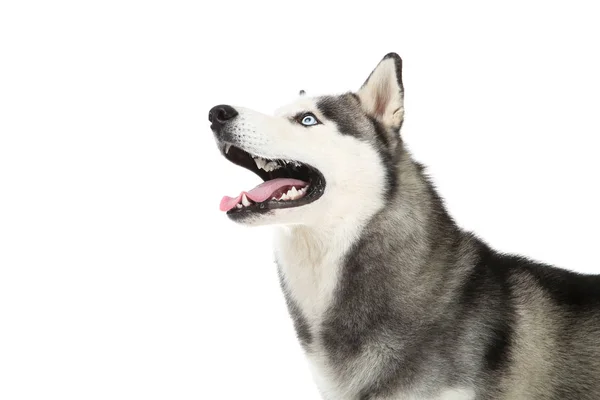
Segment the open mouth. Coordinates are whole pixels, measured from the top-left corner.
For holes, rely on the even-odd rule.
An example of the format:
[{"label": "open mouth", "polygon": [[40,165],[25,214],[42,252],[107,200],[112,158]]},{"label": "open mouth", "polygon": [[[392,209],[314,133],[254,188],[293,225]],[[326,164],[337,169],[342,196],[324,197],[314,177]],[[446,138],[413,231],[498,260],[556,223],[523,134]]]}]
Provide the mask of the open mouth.
[{"label": "open mouth", "polygon": [[298,207],[308,204],[318,199],[323,194],[325,187],[325,180],[322,174],[316,169],[300,161],[279,159],[272,160],[253,155],[241,149],[230,144],[223,144],[222,153],[228,160],[257,174],[264,182],[250,191],[243,191],[236,197],[224,196],[220,204],[221,211],[226,211],[228,215],[232,216],[258,212],[262,213],[275,209]]}]

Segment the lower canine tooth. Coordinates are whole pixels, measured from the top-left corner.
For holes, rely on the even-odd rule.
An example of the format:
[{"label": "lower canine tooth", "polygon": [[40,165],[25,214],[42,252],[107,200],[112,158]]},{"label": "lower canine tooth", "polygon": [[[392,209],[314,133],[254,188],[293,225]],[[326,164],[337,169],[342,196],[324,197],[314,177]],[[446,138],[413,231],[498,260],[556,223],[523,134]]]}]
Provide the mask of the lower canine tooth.
[{"label": "lower canine tooth", "polygon": [[243,194],[242,199],[242,205],[246,207],[252,204],[251,203],[248,199],[247,200],[246,194]]},{"label": "lower canine tooth", "polygon": [[242,208],[242,204],[239,204],[239,202],[236,206],[236,208],[241,209]]}]

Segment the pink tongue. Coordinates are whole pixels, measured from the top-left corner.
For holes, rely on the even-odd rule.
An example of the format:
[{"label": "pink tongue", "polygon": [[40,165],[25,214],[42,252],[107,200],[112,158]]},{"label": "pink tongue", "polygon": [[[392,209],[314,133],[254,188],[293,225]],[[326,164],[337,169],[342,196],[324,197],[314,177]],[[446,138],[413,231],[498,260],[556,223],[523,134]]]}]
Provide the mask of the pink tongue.
[{"label": "pink tongue", "polygon": [[245,193],[248,199],[258,203],[262,202],[272,197],[272,194],[284,187],[289,186],[294,186],[298,189],[309,185],[305,182],[300,180],[285,178],[279,178],[270,180],[263,183],[248,192],[243,192],[238,196],[234,198],[228,196],[224,196],[221,201],[220,206],[220,211],[228,211],[234,208],[241,200],[243,194]]}]

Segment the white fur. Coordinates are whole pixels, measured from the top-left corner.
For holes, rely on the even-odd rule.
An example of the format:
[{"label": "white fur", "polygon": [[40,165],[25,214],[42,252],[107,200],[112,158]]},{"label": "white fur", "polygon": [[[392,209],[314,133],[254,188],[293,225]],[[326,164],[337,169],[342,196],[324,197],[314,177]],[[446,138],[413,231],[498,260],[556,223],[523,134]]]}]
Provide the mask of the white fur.
[{"label": "white fur", "polygon": [[[300,161],[316,168],[324,175],[326,182],[325,194],[316,201],[307,205],[295,208],[275,210],[267,216],[261,216],[246,222],[253,225],[301,225],[317,227],[323,231],[328,226],[337,230],[340,224],[350,215],[355,219],[364,219],[364,215],[371,215],[382,206],[382,195],[385,180],[384,169],[376,150],[368,144],[349,136],[338,133],[336,126],[320,114],[313,99],[302,97],[296,102],[278,111],[276,116],[270,116],[240,107],[235,107],[239,114],[232,128],[238,146],[250,153],[269,159],[287,159]],[[324,124],[305,127],[291,120],[298,112],[313,112]],[[356,210],[365,206],[364,212],[357,213]]]},{"label": "white fur", "polygon": [[[330,305],[338,280],[343,258],[351,245],[355,243],[367,221],[384,205],[385,169],[377,152],[368,142],[338,132],[336,125],[320,114],[314,99],[302,97],[294,103],[277,111],[275,116],[269,116],[241,107],[235,107],[239,114],[231,128],[236,145],[250,153],[266,158],[296,160],[318,169],[325,177],[326,185],[324,195],[312,203],[294,208],[273,210],[269,213],[244,220],[247,225],[276,225],[275,240],[275,252],[286,288],[308,324],[313,340],[306,350],[310,366],[321,393],[328,399],[351,399],[378,374],[384,352],[377,348],[366,349],[363,355],[346,368],[343,376],[336,376],[337,371],[329,367],[325,351],[320,341],[319,329],[324,313]],[[402,94],[397,83],[396,72],[392,58],[381,62],[359,93],[363,106],[382,113],[376,116],[389,126],[400,123],[402,118]],[[393,399],[469,400],[474,397],[471,391],[449,389],[430,397],[410,393],[397,393]],[[323,124],[305,128],[292,119],[301,112],[312,112]],[[425,387],[417,389],[425,391]]]},{"label": "white fur", "polygon": [[[313,99],[302,97],[296,102],[277,111],[273,118],[241,107],[235,107],[239,113],[234,130],[238,146],[251,153],[266,158],[280,158],[297,160],[317,168],[325,176],[326,186],[323,196],[312,203],[296,208],[274,210],[271,214],[254,218],[249,223],[253,225],[276,224],[275,253],[291,297],[297,304],[302,314],[306,318],[313,337],[318,338],[318,331],[323,313],[329,305],[337,283],[342,258],[358,237],[367,220],[383,206],[383,192],[385,188],[385,172],[380,158],[375,149],[369,144],[338,132],[336,126],[321,115]],[[340,388],[321,354],[320,345],[316,339],[307,355],[321,391],[326,392],[333,398],[342,398],[355,387]],[[307,128],[291,120],[298,112],[313,112],[323,124]],[[356,367],[358,377],[367,377],[372,367],[366,364]],[[365,381],[360,378],[355,381],[356,387]]]},{"label": "white fur", "polygon": [[399,86],[395,63],[393,58],[386,58],[380,62],[363,87],[359,90],[358,95],[364,108],[369,114],[373,115],[382,121],[385,125],[397,127],[401,124],[404,115],[403,96],[403,89]]},{"label": "white fur", "polygon": [[[303,97],[293,104],[278,111],[277,116],[273,117],[238,107],[239,116],[233,129],[239,146],[248,152],[267,158],[280,158],[297,160],[317,168],[325,176],[326,186],[323,196],[312,203],[294,208],[273,210],[271,214],[256,217],[250,223],[254,225],[276,224],[275,252],[293,299],[297,302],[303,314],[313,326],[317,326],[323,310],[327,307],[336,283],[340,260],[358,236],[367,219],[383,206],[383,191],[385,187],[385,172],[377,152],[369,144],[338,132],[335,124],[328,121],[320,113],[313,99]],[[298,113],[311,111],[322,121],[322,125],[304,127],[290,119]]]},{"label": "white fur", "polygon": [[329,399],[343,399],[367,381],[376,369],[377,363],[362,357],[353,368],[357,379],[345,380],[351,384],[339,385],[340,380],[329,367],[320,341],[319,328],[323,315],[330,303],[338,281],[341,259],[360,231],[365,221],[360,221],[350,218],[344,225],[334,230],[303,226],[282,227],[278,229],[275,238],[275,252],[283,274],[283,278],[292,298],[298,305],[309,326],[313,339],[307,352],[307,356],[312,373],[319,390]]},{"label": "white fur", "polygon": [[[249,222],[254,225],[276,224],[275,252],[291,294],[303,313],[313,325],[317,325],[321,314],[328,304],[335,286],[340,259],[358,236],[366,220],[383,206],[384,170],[377,152],[368,144],[338,132],[336,126],[319,113],[313,99],[303,97],[293,104],[278,111],[275,118],[236,106],[239,116],[233,129],[240,147],[249,152],[267,158],[280,158],[297,160],[317,168],[325,176],[326,186],[323,196],[312,203],[295,208],[273,210],[270,215],[260,216]],[[306,128],[291,120],[298,112],[313,112],[324,124]]]}]

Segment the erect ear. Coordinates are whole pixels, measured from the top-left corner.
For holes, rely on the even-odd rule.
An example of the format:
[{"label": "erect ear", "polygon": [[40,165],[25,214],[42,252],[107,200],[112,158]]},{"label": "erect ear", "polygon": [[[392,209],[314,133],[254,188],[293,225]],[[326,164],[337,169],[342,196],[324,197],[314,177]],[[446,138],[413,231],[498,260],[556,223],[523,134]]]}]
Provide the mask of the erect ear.
[{"label": "erect ear", "polygon": [[404,113],[404,107],[403,100],[404,94],[402,82],[402,60],[396,53],[390,53],[383,58],[357,93],[361,101],[362,106],[368,114],[378,119],[385,125],[390,128],[399,129],[402,125]]}]

